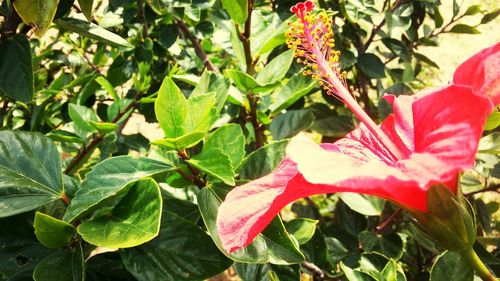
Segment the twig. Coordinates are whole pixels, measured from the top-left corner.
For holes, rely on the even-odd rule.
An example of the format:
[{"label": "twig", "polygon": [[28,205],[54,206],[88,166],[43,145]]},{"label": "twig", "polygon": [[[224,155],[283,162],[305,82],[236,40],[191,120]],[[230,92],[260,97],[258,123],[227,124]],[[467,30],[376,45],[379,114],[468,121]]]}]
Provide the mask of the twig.
[{"label": "twig", "polygon": [[402,213],[403,209],[399,208],[398,209],[382,222],[377,226],[375,231],[377,235],[378,234],[381,234],[387,227],[391,225],[398,216]]},{"label": "twig", "polygon": [[[98,145],[104,140],[104,135],[96,135],[87,146],[84,145],[78,153],[70,162],[66,167],[63,174],[72,174],[82,166],[83,162],[89,154],[93,152]],[[139,92],[135,98],[124,110],[119,112],[115,118],[110,123],[116,123],[126,114],[136,106],[136,103],[139,98],[141,94]],[[122,130],[125,123],[128,119],[120,125],[118,132]]]},{"label": "twig", "polygon": [[[363,44],[363,48],[361,53],[364,53],[369,46],[373,41],[376,34],[382,28],[386,21],[384,17],[380,23],[378,25],[374,26],[373,27],[369,37],[365,43]],[[394,4],[390,9],[391,13],[392,12],[401,4],[401,1],[397,0]],[[384,7],[382,8],[382,12],[383,12],[385,8],[388,1],[385,1],[384,3]]]},{"label": "twig", "polygon": [[145,16],[144,8],[144,4],[143,0],[137,0],[138,15],[140,19],[142,24],[143,36],[144,39],[149,37],[148,27],[147,22]]},{"label": "twig", "polygon": [[306,269],[312,273],[314,280],[322,281],[325,280],[326,276],[324,272],[316,265],[314,263],[306,262],[308,261],[301,263],[301,266],[305,269]]},{"label": "twig", "polygon": [[498,183],[494,184],[492,184],[487,187],[486,188],[474,191],[464,194],[466,196],[470,196],[481,193],[490,191],[499,192],[500,192],[500,184]]},{"label": "twig", "polygon": [[90,59],[84,49],[83,53],[83,57],[85,60],[93,70],[99,74],[101,74],[101,72],[99,68],[93,63],[91,59]]},{"label": "twig", "polygon": [[200,44],[199,39],[194,36],[190,31],[189,29],[182,20],[176,18],[175,22],[176,24],[184,35],[192,44],[198,57],[202,60],[206,68],[210,71],[219,72],[218,68],[215,67],[208,58],[207,54],[205,53]]}]

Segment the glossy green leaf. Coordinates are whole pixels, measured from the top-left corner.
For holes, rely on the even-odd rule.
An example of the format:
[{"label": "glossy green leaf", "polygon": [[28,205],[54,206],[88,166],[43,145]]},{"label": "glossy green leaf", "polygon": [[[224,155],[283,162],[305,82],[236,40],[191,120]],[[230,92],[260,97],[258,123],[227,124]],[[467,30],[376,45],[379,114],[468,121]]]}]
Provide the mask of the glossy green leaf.
[{"label": "glossy green leaf", "polygon": [[385,70],[384,72],[385,67],[383,62],[375,55],[370,53],[367,53],[363,54],[358,57],[358,61],[356,65],[358,66],[360,70],[370,78],[381,78],[385,77]]},{"label": "glossy green leaf", "polygon": [[166,146],[174,146],[179,149],[195,145],[202,138],[201,134],[205,134],[211,127],[217,118],[217,111],[215,107],[215,93],[199,94],[186,100],[180,90],[170,78],[166,76],[158,92],[158,96],[155,102],[155,113],[159,123],[163,130],[167,139],[161,143]]},{"label": "glossy green leaf", "polygon": [[282,23],[276,28],[273,27],[269,29],[273,32],[270,35],[266,37],[266,39],[256,53],[257,56],[264,54],[271,51],[278,46],[285,43],[286,42],[286,38],[285,33],[288,29],[289,25],[288,27],[287,20]]},{"label": "glossy green leaf", "polygon": [[326,136],[335,137],[343,137],[348,133],[356,128],[356,124],[355,124],[352,116],[348,115],[339,115],[336,111],[331,109],[328,105],[324,104],[314,104],[313,106],[315,115],[315,119],[310,129],[317,132],[322,135]]},{"label": "glossy green leaf", "polygon": [[82,222],[77,228],[78,232],[84,240],[92,244],[109,248],[127,248],[136,246],[142,244],[151,240],[158,235],[160,227],[162,204],[162,200],[159,186],[152,178],[146,178],[138,181],[132,186],[122,200],[114,207],[109,215],[105,215],[91,220]]},{"label": "glossy green leaf", "polygon": [[347,280],[350,281],[369,281],[373,280],[370,276],[364,273],[357,270],[354,270],[350,268],[343,263],[341,261],[340,266],[340,267],[344,273]]},{"label": "glossy green leaf", "polygon": [[71,31],[81,35],[87,37],[91,38],[108,45],[115,47],[120,47],[129,48],[133,47],[127,40],[114,33],[111,32],[93,23],[86,21],[74,18],[66,18],[62,19],[57,19],[55,22],[58,26],[65,30]]},{"label": "glossy green leaf", "polygon": [[84,256],[81,244],[78,244],[74,249],[70,250],[58,251],[48,256],[39,262],[33,273],[33,279],[36,281],[85,281],[85,263]]},{"label": "glossy green leaf", "polygon": [[229,156],[224,153],[221,149],[209,149],[211,150],[206,150],[201,153],[197,155],[186,161],[191,165],[200,170],[216,178],[229,185],[234,186],[235,184],[234,178],[235,174],[233,170]]},{"label": "glossy green leaf", "polygon": [[242,280],[249,281],[269,281],[273,280],[280,281],[299,281],[301,276],[300,271],[300,265],[287,265],[261,264],[235,263],[233,266],[238,275]]},{"label": "glossy green leaf", "polygon": [[258,74],[256,78],[257,83],[263,85],[276,82],[284,78],[293,61],[294,55],[294,50],[289,50],[282,53],[270,61]]},{"label": "glossy green leaf", "polygon": [[464,24],[456,24],[451,28],[449,32],[455,33],[472,34],[480,34],[481,32],[477,29],[475,27]]},{"label": "glossy green leaf", "polygon": [[90,21],[92,21],[92,12],[93,4],[94,0],[78,0],[79,5],[82,11],[86,18]]},{"label": "glossy green leaf", "polygon": [[36,32],[38,36],[43,35],[48,29],[52,23],[56,12],[59,0],[46,0],[42,1],[34,0],[17,0],[13,3],[16,11],[23,21],[25,23],[31,25],[36,26]]},{"label": "glossy green leaf", "polygon": [[216,74],[210,71],[205,70],[202,75],[199,79],[199,81],[195,82],[195,87],[191,93],[190,98],[212,92],[215,93],[215,104],[217,108],[217,112],[220,112],[223,107],[225,102],[228,95],[229,85],[229,81],[224,77]]},{"label": "glossy green leaf", "polygon": [[153,141],[152,144],[153,144],[167,148],[172,149],[179,150],[183,148],[189,148],[195,145],[201,141],[204,137],[206,133],[207,132],[201,132],[195,131],[176,138],[166,138]]},{"label": "glossy green leaf", "polygon": [[304,108],[306,109],[292,110],[287,112],[283,114],[276,116],[272,121],[269,128],[274,139],[279,140],[292,137],[304,130],[310,127],[314,121],[314,112],[309,108]]},{"label": "glossy green leaf", "polygon": [[260,83],[251,76],[244,72],[237,70],[227,70],[226,75],[232,79],[238,89],[244,92],[260,93],[268,91],[276,87],[280,83],[277,81],[266,83]]},{"label": "glossy green leaf", "polygon": [[469,281],[473,280],[474,274],[474,270],[471,263],[466,260],[459,254],[454,252],[446,251],[438,257],[431,269],[430,280],[431,281],[451,280],[458,281]]},{"label": "glossy green leaf", "polygon": [[305,218],[299,218],[290,221],[286,223],[286,228],[289,233],[298,241],[299,245],[302,245],[308,242],[313,236],[316,230],[316,225],[318,224],[318,220],[309,219]]},{"label": "glossy green leaf", "polygon": [[228,13],[233,21],[237,23],[241,23],[245,22],[248,16],[248,0],[221,0],[221,2],[224,8]]},{"label": "glossy green leaf", "polygon": [[77,127],[87,132],[95,132],[96,128],[89,123],[91,121],[100,121],[96,113],[91,109],[81,105],[73,104],[69,104],[69,115]]},{"label": "glossy green leaf", "polygon": [[231,163],[231,165],[234,169],[237,168],[243,159],[245,154],[245,138],[242,130],[240,126],[236,124],[228,124],[219,128],[212,133],[207,139],[204,145],[202,154],[206,151],[214,150],[222,150],[224,154],[228,156]]},{"label": "glossy green leaf", "polygon": [[101,122],[89,121],[88,123],[99,132],[99,133],[104,134],[110,133],[116,131],[119,127],[119,125],[115,123],[105,122]]},{"label": "glossy green leaf", "polygon": [[145,177],[152,176],[164,172],[176,169],[173,164],[159,161],[147,158],[133,158],[129,156],[119,156],[104,160],[95,166],[82,183],[80,188],[68,207],[63,219],[69,223],[92,212],[102,206],[109,205],[117,196],[124,195],[128,190],[129,185]]},{"label": "glossy green leaf", "polygon": [[371,216],[379,216],[383,210],[385,205],[386,201],[377,197],[376,197],[354,193],[340,193],[340,197],[344,203],[346,203],[350,208],[359,213],[364,215]]},{"label": "glossy green leaf", "polygon": [[480,12],[481,10],[481,5],[473,5],[469,6],[464,14],[465,15],[474,15]]},{"label": "glossy green leaf", "polygon": [[123,262],[128,271],[132,273],[139,281],[161,280],[172,281],[203,280],[223,271],[230,266],[232,262],[219,252],[207,233],[191,222],[171,212],[164,210],[162,217],[161,229],[158,237],[147,243],[137,247],[121,250],[121,254]]},{"label": "glossy green leaf", "polygon": [[283,140],[264,146],[253,152],[248,155],[243,161],[241,165],[240,174],[241,179],[256,179],[266,175],[270,173],[277,165],[283,158],[285,154],[285,149],[288,142],[287,140]]},{"label": "glossy green leaf", "polygon": [[367,231],[363,231],[358,235],[358,239],[361,246],[365,252],[377,252],[389,258],[399,259],[403,253],[403,241],[399,235],[395,234],[388,234],[378,235],[374,233]]},{"label": "glossy green leaf", "polygon": [[210,235],[220,251],[233,260],[238,262],[253,263],[293,264],[302,262],[304,258],[302,254],[288,235],[279,217],[275,218],[264,232],[260,234],[251,244],[243,249],[234,252],[230,254],[226,253],[223,249],[222,244],[218,235],[216,223],[217,211],[224,197],[228,190],[213,186],[202,189],[198,194],[198,204],[205,224]]},{"label": "glossy green leaf", "polygon": [[481,24],[484,24],[489,22],[493,20],[500,15],[500,7],[492,12],[485,14],[481,20]]},{"label": "glossy green leaf", "polygon": [[15,100],[23,102],[29,102],[32,100],[34,89],[32,62],[31,50],[29,42],[25,35],[18,34],[4,39],[0,43],[0,94],[6,95]]},{"label": "glossy green leaf", "polygon": [[45,214],[36,211],[34,222],[35,234],[42,245],[48,248],[59,248],[68,244],[76,233],[76,229],[72,225]]},{"label": "glossy green leaf", "polygon": [[0,217],[6,217],[32,210],[46,204],[59,199],[64,191],[62,182],[61,161],[56,147],[50,139],[38,133],[14,131],[0,131]]},{"label": "glossy green leaf", "polygon": [[[104,88],[108,94],[112,97],[114,101],[120,101],[120,98],[117,93],[113,86],[105,77],[101,76],[95,78],[95,82],[96,82]],[[86,0],[82,0],[84,1]]]},{"label": "glossy green leaf", "polygon": [[315,82],[310,79],[306,78],[302,73],[297,73],[291,77],[285,85],[279,90],[278,90],[276,95],[273,94],[273,98],[274,100],[270,107],[271,112],[274,114],[278,113],[284,109],[285,109],[294,103],[299,99],[311,91],[315,86]]},{"label": "glossy green leaf", "polygon": [[84,143],[84,142],[81,137],[73,133],[67,131],[61,130],[54,130],[45,135],[55,141],[63,142],[76,143]]}]

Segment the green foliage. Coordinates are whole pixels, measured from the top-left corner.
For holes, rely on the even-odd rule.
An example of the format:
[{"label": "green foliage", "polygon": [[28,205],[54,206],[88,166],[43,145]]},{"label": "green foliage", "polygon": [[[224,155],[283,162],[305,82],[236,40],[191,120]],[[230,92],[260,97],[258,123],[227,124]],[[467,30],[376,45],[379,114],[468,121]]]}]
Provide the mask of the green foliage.
[{"label": "green foliage", "polygon": [[[311,197],[288,206],[247,248],[229,254],[223,249],[216,227],[217,210],[230,189],[268,174],[282,161],[289,138],[304,132],[319,142],[333,142],[357,127],[357,122],[340,102],[327,95],[294,59],[294,53],[285,46],[288,21],[297,19],[289,12],[291,1],[223,0],[219,1],[163,0],[128,1],[71,0],[0,0],[0,189],[0,280],[205,280],[222,273],[222,279],[235,272],[241,280],[397,280],[473,280],[474,272],[469,263],[458,255],[441,251],[392,203],[368,196],[347,193]],[[438,1],[315,1],[334,18],[335,48],[340,51],[340,69],[347,72],[346,83],[371,116],[382,121],[391,111],[382,94],[410,95],[426,86],[427,68],[441,66],[420,52],[420,47],[437,47],[440,34],[453,33],[473,39],[483,24],[496,24],[500,10],[453,1],[448,12]],[[478,236],[477,253],[494,272],[498,273],[498,202],[475,194],[499,189],[499,111],[494,111],[487,120],[474,168],[459,179],[476,217],[466,217],[468,223],[477,222],[476,233],[467,233],[459,226],[449,226],[441,240],[453,240],[455,235]],[[429,221],[439,225],[441,216],[466,216],[467,210],[453,211],[454,202],[446,201],[441,189],[431,191]]]}]

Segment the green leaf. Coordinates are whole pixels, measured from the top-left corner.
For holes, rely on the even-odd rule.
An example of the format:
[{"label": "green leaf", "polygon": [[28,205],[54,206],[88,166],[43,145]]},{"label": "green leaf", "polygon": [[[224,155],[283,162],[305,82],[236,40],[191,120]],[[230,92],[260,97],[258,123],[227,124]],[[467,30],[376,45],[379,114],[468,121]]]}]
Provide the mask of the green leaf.
[{"label": "green leaf", "polygon": [[370,276],[362,272],[355,270],[352,269],[347,266],[342,262],[340,263],[340,267],[344,273],[348,281],[369,281],[373,280]]},{"label": "green leaf", "polygon": [[195,145],[201,141],[204,137],[206,133],[207,132],[201,132],[195,131],[197,132],[192,132],[176,138],[166,138],[158,140],[153,141],[152,144],[153,144],[167,148],[172,149],[179,150],[183,148],[189,148]]},{"label": "green leaf", "polygon": [[92,244],[109,248],[125,248],[134,247],[149,241],[158,235],[160,227],[162,204],[162,200],[159,186],[152,178],[146,178],[138,181],[133,185],[123,199],[113,209],[109,215],[102,216],[82,223],[77,228],[78,232],[84,240]]},{"label": "green leaf", "polygon": [[261,85],[269,84],[278,81],[282,80],[285,76],[293,61],[294,55],[293,57],[294,52],[293,50],[289,50],[282,53],[269,62],[258,74],[256,78],[257,83]]},{"label": "green leaf", "polygon": [[250,180],[259,178],[270,173],[278,164],[283,158],[285,154],[285,149],[288,142],[287,140],[282,140],[262,147],[251,153],[244,159],[241,165],[240,174],[241,179],[248,179]]},{"label": "green leaf", "polygon": [[273,95],[274,100],[270,107],[272,114],[276,114],[292,105],[294,103],[299,99],[311,91],[315,86],[315,82],[308,79],[301,73],[296,73],[298,74],[293,75],[289,81],[280,89],[276,95]]},{"label": "green leaf", "polygon": [[493,20],[500,15],[500,8],[494,11],[484,15],[482,19],[481,20],[481,24],[484,24],[489,22]]},{"label": "green leaf", "polygon": [[76,229],[72,225],[42,213],[36,211],[34,222],[35,234],[42,245],[48,248],[59,248],[68,244],[76,233]]},{"label": "green leaf", "polygon": [[112,97],[114,101],[120,101],[120,98],[115,90],[113,86],[105,77],[101,76],[95,78],[95,82],[96,82],[104,88],[108,94]]},{"label": "green leaf", "polygon": [[91,109],[84,106],[73,104],[69,104],[69,115],[77,127],[87,132],[95,132],[97,129],[88,122],[92,121],[100,121],[96,113]]},{"label": "green leaf", "polygon": [[163,82],[158,92],[158,96],[155,102],[155,113],[159,123],[167,138],[174,138],[182,136],[186,133],[184,126],[185,121],[188,110],[187,102],[184,96],[172,79],[166,77]]},{"label": "green leaf", "polygon": [[163,212],[160,232],[158,237],[147,243],[133,248],[125,249],[120,251],[124,265],[131,274],[140,281],[160,280],[171,281],[203,280],[223,271],[230,266],[232,262],[219,252],[207,233],[191,222],[171,212],[164,210]]},{"label": "green leaf", "polygon": [[245,154],[245,138],[243,134],[242,130],[240,126],[236,124],[226,124],[215,131],[208,137],[204,145],[202,154],[206,151],[214,150],[222,150],[224,154],[228,156],[230,161],[231,165],[234,169],[238,167],[243,159]]},{"label": "green leaf", "polygon": [[228,190],[214,186],[204,187],[199,193],[197,197],[200,210],[205,224],[210,235],[220,251],[233,260],[238,262],[253,263],[291,264],[303,262],[304,258],[302,254],[288,235],[279,217],[275,218],[264,232],[258,235],[252,243],[244,249],[236,251],[230,254],[226,253],[222,246],[222,243],[218,235],[216,223],[217,211],[222,201]]},{"label": "green leaf", "polygon": [[32,59],[30,45],[28,40],[25,35],[18,34],[4,39],[0,42],[0,94],[6,95],[15,100],[23,102],[30,102],[33,96],[34,88],[32,63]]},{"label": "green leaf", "polygon": [[63,142],[76,143],[84,143],[84,141],[77,135],[73,133],[67,131],[61,130],[54,130],[45,135],[55,141]]},{"label": "green leaf", "polygon": [[304,109],[294,110],[289,111],[284,114],[279,115],[273,118],[269,128],[274,139],[279,140],[292,137],[300,132],[305,130],[311,126],[314,121],[314,112],[309,107]]},{"label": "green leaf", "polygon": [[114,123],[106,122],[101,122],[89,121],[88,123],[101,134],[105,134],[110,133],[116,131],[119,127],[119,125]]},{"label": "green leaf", "polygon": [[453,0],[453,10],[452,8],[453,13],[453,17],[457,16],[460,10],[460,7],[457,1],[458,0]]},{"label": "green leaf", "polygon": [[120,156],[107,159],[94,166],[91,172],[87,174],[79,189],[68,208],[63,218],[66,222],[71,222],[82,217],[103,206],[110,204],[117,196],[124,195],[128,190],[126,187],[142,178],[155,175],[164,172],[176,169],[173,164],[142,157],[138,158],[133,158],[129,156]]},{"label": "green leaf", "polygon": [[480,34],[481,32],[477,29],[475,27],[464,24],[456,24],[451,28],[449,32],[455,33],[474,34]]},{"label": "green leaf", "polygon": [[233,266],[238,275],[242,280],[249,281],[268,281],[272,280],[281,281],[296,281],[300,280],[300,265],[277,265],[266,263],[268,264],[257,264],[239,263],[235,263]]},{"label": "green leaf", "polygon": [[0,131],[0,218],[10,216],[32,210],[51,202],[59,199],[64,192],[62,181],[61,165],[61,161],[56,147],[50,139],[38,133],[11,131]]},{"label": "green leaf", "polygon": [[318,225],[318,220],[309,219],[305,218],[299,218],[290,221],[286,223],[286,228],[289,233],[298,241],[299,245],[302,245],[309,241],[313,236],[315,232],[317,223]]},{"label": "green leaf", "polygon": [[230,158],[220,149],[209,149],[197,155],[186,161],[191,165],[200,170],[220,180],[229,185],[234,186],[235,184],[234,178],[235,174],[232,167]]},{"label": "green leaf", "polygon": [[51,281],[55,280],[62,281],[85,281],[85,261],[81,244],[79,244],[72,250],[59,251],[48,256],[39,262],[33,273],[33,279],[36,281]]},{"label": "green leaf", "polygon": [[90,22],[74,18],[65,18],[63,19],[58,19],[54,22],[61,28],[69,31],[74,32],[83,36],[91,38],[103,43],[111,46],[116,47],[132,48],[133,46],[125,39],[116,34],[109,31],[97,25]]},{"label": "green leaf", "polygon": [[464,14],[465,15],[474,15],[480,12],[481,10],[481,5],[473,5],[469,6]]},{"label": "green leaf", "polygon": [[383,62],[375,55],[370,53],[367,53],[363,54],[358,57],[358,61],[356,64],[362,72],[368,76],[370,78],[376,79],[379,78],[383,78],[385,77],[385,73],[384,71],[385,67]]},{"label": "green leaf", "polygon": [[489,115],[484,126],[484,129],[485,131],[492,130],[500,126],[500,111],[495,110]]},{"label": "green leaf", "polygon": [[473,280],[474,276],[474,270],[471,264],[466,260],[459,254],[454,252],[446,251],[438,257],[436,261],[432,267],[430,274],[430,281],[452,280],[457,281],[468,281]]},{"label": "green leaf", "polygon": [[28,0],[17,0],[13,3],[15,9],[17,13],[26,24],[36,26],[36,34],[39,36],[43,35],[49,28],[55,15],[57,8],[59,0],[46,0],[42,1]]},{"label": "green leaf", "polygon": [[399,259],[403,254],[403,242],[400,236],[395,233],[378,235],[374,233],[367,231],[363,231],[358,235],[358,239],[361,246],[365,252],[376,252],[382,254],[388,258]]},{"label": "green leaf", "polygon": [[266,53],[271,51],[276,47],[286,42],[286,38],[285,33],[288,29],[289,27],[286,21],[282,23],[277,27],[270,27],[272,28],[268,29],[273,31],[270,35],[266,36],[266,40],[262,42],[262,46],[258,50],[256,53],[256,57]]},{"label": "green leaf", "polygon": [[248,16],[248,0],[221,0],[221,2],[224,8],[228,13],[233,21],[237,23],[241,23],[245,22]]},{"label": "green leaf", "polygon": [[94,0],[78,0],[79,5],[82,11],[86,18],[90,21],[92,21],[92,9]]},{"label": "green leaf", "polygon": [[352,116],[346,115],[338,115],[338,113],[325,104],[316,103],[313,106],[315,114],[315,118],[314,122],[311,127],[312,130],[317,132],[322,135],[326,136],[337,137],[343,137],[348,133],[356,128],[356,125],[354,124]]},{"label": "green leaf", "polygon": [[386,201],[382,199],[375,197],[367,195],[363,195],[355,193],[340,193],[340,197],[344,203],[346,203],[350,208],[359,213],[368,216],[380,216],[384,208]]},{"label": "green leaf", "polygon": [[201,140],[203,136],[211,127],[216,120],[218,114],[215,106],[216,98],[216,93],[198,94],[191,97],[187,100],[172,80],[166,76],[158,92],[158,96],[155,102],[155,113],[160,124],[165,133],[166,140],[158,142],[166,146],[174,146],[179,149],[194,145]]},{"label": "green leaf", "polygon": [[258,87],[258,82],[251,76],[244,72],[237,70],[233,70],[229,69],[231,70],[226,70],[226,75],[232,79],[238,89],[242,90],[244,92],[248,92],[257,87]]}]

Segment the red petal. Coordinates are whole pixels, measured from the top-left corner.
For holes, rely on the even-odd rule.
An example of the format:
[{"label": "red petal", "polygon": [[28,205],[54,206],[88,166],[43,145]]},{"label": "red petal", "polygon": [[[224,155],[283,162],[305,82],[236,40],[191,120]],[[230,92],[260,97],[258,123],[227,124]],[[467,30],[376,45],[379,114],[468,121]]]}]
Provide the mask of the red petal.
[{"label": "red petal", "polygon": [[454,73],[453,82],[457,84],[466,85],[472,87],[475,93],[488,96],[492,101],[496,105],[500,104],[500,42],[490,47],[482,50],[461,64]]},{"label": "red petal", "polygon": [[475,95],[469,87],[463,86],[451,85],[447,87],[418,98],[413,103],[412,108],[414,125],[415,147],[415,152],[432,154],[443,162],[446,166],[459,171],[469,168],[474,164],[475,156],[479,140],[481,136],[483,125],[488,115],[492,111],[492,106],[488,99],[482,96]]}]

